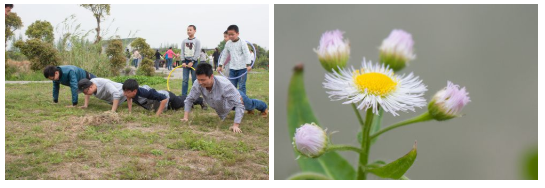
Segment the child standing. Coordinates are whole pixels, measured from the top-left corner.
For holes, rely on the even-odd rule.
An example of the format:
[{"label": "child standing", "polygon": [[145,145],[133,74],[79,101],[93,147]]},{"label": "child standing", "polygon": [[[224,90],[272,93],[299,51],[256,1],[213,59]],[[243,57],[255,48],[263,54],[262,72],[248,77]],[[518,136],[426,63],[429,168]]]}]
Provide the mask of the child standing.
[{"label": "child standing", "polygon": [[196,79],[195,71],[190,67],[196,67],[198,63],[198,60],[200,56],[201,46],[200,41],[194,36],[197,28],[193,25],[188,25],[187,30],[188,38],[182,42],[182,47],[181,56],[183,71],[182,94],[182,95],[187,96],[188,84],[189,75],[191,72],[192,81],[193,85]]},{"label": "child standing", "polygon": [[[241,77],[236,79],[229,79],[233,85],[239,89],[242,93],[246,94],[246,86],[247,74],[251,69],[251,63],[250,52],[246,42],[239,37],[239,30],[238,26],[234,25],[230,25],[227,30],[228,34],[230,40],[226,42],[224,52],[225,50],[225,55],[229,54],[230,58],[229,77],[232,78]],[[227,57],[222,56],[219,62],[219,71],[223,71],[222,70],[223,63]]]}]

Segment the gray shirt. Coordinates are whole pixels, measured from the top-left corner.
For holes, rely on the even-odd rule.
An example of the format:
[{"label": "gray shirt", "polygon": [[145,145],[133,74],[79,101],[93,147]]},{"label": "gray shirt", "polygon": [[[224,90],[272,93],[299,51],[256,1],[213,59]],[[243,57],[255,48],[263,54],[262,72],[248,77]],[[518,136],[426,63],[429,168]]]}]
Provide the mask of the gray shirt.
[{"label": "gray shirt", "polygon": [[198,60],[200,56],[201,46],[200,41],[195,37],[192,39],[188,39],[190,38],[185,39],[182,43],[181,54],[181,58],[182,60],[187,59],[194,60],[192,61],[196,61]]},{"label": "gray shirt", "polygon": [[126,97],[123,95],[122,84],[103,78],[94,78],[90,80],[90,81],[96,85],[97,89],[96,93],[94,93],[94,96],[102,100],[108,101],[112,105],[114,100],[119,100],[119,102],[118,107],[122,102],[126,101]]},{"label": "gray shirt", "polygon": [[201,87],[197,82],[194,83],[188,96],[185,101],[185,105],[184,110],[189,113],[193,104],[202,94],[204,100],[209,106],[215,110],[223,121],[233,108],[235,108],[235,114],[234,123],[240,123],[242,119],[244,112],[245,108],[241,100],[241,96],[239,92],[234,86],[227,78],[219,76],[213,76],[214,82],[211,90],[209,92],[205,87]]}]

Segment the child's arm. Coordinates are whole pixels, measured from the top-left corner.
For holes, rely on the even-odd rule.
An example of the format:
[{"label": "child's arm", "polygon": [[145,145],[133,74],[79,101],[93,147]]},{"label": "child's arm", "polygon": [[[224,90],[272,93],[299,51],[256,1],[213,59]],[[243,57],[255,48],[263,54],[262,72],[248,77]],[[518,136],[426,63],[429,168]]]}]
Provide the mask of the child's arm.
[{"label": "child's arm", "polygon": [[127,99],[128,109],[129,113],[131,113],[132,109],[132,99]]},{"label": "child's arm", "polygon": [[251,69],[251,57],[250,59],[251,54],[249,50],[248,46],[246,42],[245,41],[242,45],[242,50],[244,59],[243,63],[244,62],[246,63],[247,71],[250,71]]},{"label": "child's arm", "polygon": [[169,99],[168,98],[163,100],[160,102],[160,105],[156,113],[156,116],[159,116],[163,111],[165,106]]},{"label": "child's arm", "polygon": [[193,57],[193,61],[198,61],[200,57],[201,49],[201,45],[200,40],[196,39],[195,42],[195,52]]},{"label": "child's arm", "polygon": [[85,95],[85,98],[84,105],[79,107],[83,109],[88,107],[88,103],[90,98],[90,95]]},{"label": "child's arm", "polygon": [[115,112],[116,111],[119,104],[120,99],[119,101],[119,99],[115,99],[113,100],[113,104],[111,110],[113,112]]},{"label": "child's arm", "polygon": [[73,73],[68,75],[70,75],[70,85],[72,96],[72,106],[66,106],[68,107],[72,107],[77,106],[78,102],[78,82],[77,78],[75,74],[75,72],[71,72]]},{"label": "child's arm", "polygon": [[54,103],[58,103],[59,87],[60,84],[59,81],[53,81],[53,99]]}]

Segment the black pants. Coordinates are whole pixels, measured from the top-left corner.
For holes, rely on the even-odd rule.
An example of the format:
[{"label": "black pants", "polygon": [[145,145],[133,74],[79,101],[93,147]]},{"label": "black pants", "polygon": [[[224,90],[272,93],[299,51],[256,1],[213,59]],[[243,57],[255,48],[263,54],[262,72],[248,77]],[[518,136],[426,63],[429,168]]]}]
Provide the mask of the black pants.
[{"label": "black pants", "polygon": [[[184,102],[187,96],[176,96],[174,93],[170,92],[169,93],[169,109],[177,110],[181,108],[184,108],[185,103]],[[202,106],[201,107],[205,106],[204,105],[203,98],[201,97],[199,97],[194,103],[192,106],[197,104]]]}]

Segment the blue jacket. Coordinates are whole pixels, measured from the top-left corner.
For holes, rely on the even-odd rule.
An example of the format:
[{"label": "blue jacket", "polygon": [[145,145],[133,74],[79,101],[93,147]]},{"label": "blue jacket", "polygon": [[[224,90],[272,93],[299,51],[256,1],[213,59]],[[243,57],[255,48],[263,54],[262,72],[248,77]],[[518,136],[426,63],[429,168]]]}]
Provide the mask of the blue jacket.
[{"label": "blue jacket", "polygon": [[64,86],[69,86],[71,89],[72,97],[72,101],[73,105],[77,105],[78,103],[78,84],[79,80],[86,78],[88,78],[88,72],[78,67],[71,65],[64,65],[62,66],[58,66],[59,70],[60,70],[59,79],[58,81],[53,81],[53,96],[54,102],[58,102],[59,88],[59,84],[66,85]]}]

